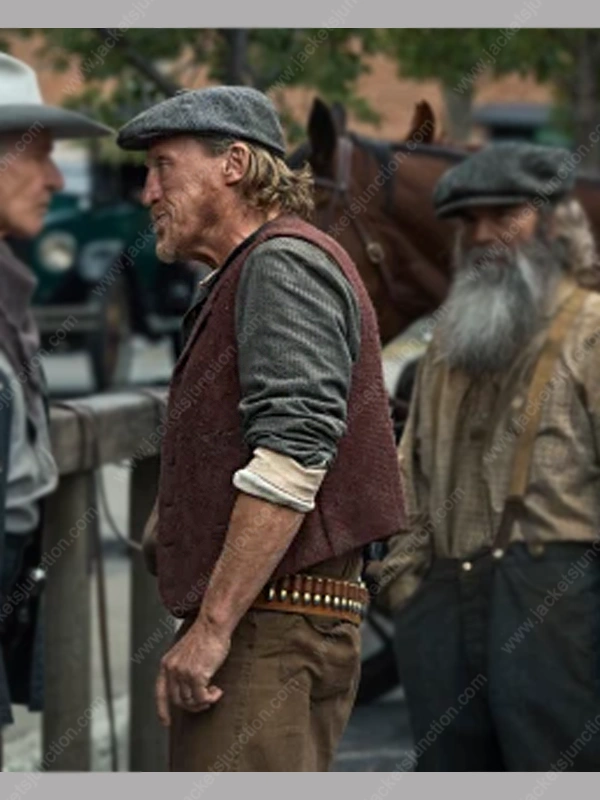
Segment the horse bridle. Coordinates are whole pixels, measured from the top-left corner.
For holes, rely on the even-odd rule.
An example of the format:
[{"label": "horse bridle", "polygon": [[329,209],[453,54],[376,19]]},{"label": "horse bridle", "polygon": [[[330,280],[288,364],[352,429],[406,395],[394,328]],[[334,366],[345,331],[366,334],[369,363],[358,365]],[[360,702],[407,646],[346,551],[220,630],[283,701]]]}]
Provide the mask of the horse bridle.
[{"label": "horse bridle", "polygon": [[391,298],[399,311],[404,312],[402,300],[386,259],[384,249],[381,243],[371,235],[357,214],[351,212],[350,207],[352,200],[349,192],[354,144],[350,136],[344,135],[338,138],[337,148],[336,171],[333,179],[322,176],[314,175],[314,186],[331,191],[331,197],[327,208],[326,219],[326,232],[332,230],[336,206],[341,206],[343,215],[348,217],[356,232],[365,250],[369,262],[374,266]]}]

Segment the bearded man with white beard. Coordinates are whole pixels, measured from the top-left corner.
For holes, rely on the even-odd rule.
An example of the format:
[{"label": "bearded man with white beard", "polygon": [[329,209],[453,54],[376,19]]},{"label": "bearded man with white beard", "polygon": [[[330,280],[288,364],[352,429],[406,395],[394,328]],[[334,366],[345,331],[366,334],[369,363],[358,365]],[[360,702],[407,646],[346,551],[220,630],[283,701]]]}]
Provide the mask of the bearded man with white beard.
[{"label": "bearded man with white beard", "polygon": [[435,189],[434,202],[439,218],[458,218],[454,283],[439,316],[433,341],[419,368],[409,416],[399,453],[407,517],[406,529],[392,539],[389,554],[379,568],[380,589],[395,612],[397,660],[410,714],[417,771],[598,771],[600,763],[600,295],[582,288],[575,279],[582,266],[572,256],[575,231],[560,225],[574,179],[567,151],[519,143],[488,146],[445,173]]}]

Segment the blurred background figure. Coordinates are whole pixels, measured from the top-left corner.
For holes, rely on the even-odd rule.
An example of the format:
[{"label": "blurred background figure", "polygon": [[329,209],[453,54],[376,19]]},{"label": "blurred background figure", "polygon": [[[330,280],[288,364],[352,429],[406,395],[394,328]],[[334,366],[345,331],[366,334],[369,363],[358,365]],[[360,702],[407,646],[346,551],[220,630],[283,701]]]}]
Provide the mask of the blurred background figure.
[{"label": "blurred background figure", "polygon": [[589,218],[579,201],[571,197],[560,203],[556,208],[553,220],[554,231],[557,243],[564,248],[564,259],[572,271],[574,277],[581,286],[598,291],[600,290],[600,259]]},{"label": "blurred background figure", "polygon": [[577,285],[578,276],[595,284],[597,257],[583,209],[569,197],[575,181],[567,150],[504,142],[480,151],[446,173],[436,187],[434,202],[438,216],[460,220],[455,249],[455,277],[432,342],[420,366],[399,454],[410,520],[405,531],[393,541],[382,571],[395,612],[397,656],[409,706],[420,771],[498,771],[595,770],[600,760],[598,729],[587,722],[600,715],[596,655],[600,601],[598,452],[600,444],[600,385],[594,363],[600,313],[600,296]]},{"label": "blurred background figure", "polygon": [[58,473],[50,448],[45,381],[39,353],[39,336],[30,305],[36,282],[29,268],[13,255],[5,237],[32,238],[40,233],[53,194],[63,188],[63,179],[51,157],[54,138],[99,136],[110,134],[110,129],[79,114],[43,104],[35,74],[29,66],[5,54],[0,54],[0,467],[0,586],[2,597],[0,625],[3,658],[0,662],[0,727],[12,722],[10,702],[28,702],[32,710],[40,710],[42,702],[40,630],[37,623],[38,599],[44,576],[38,565],[40,554],[43,498],[57,487]]}]

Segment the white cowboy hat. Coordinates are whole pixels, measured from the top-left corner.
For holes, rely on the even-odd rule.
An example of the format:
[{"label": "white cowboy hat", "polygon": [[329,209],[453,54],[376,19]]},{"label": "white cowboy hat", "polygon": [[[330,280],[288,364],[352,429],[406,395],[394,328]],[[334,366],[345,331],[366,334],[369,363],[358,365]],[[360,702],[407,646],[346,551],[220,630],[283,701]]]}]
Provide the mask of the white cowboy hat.
[{"label": "white cowboy hat", "polygon": [[51,132],[54,138],[82,138],[103,136],[115,133],[112,129],[81,114],[65,109],[44,104],[39,88],[36,74],[32,68],[23,62],[4,53],[0,53],[0,133],[26,131],[37,124]]}]

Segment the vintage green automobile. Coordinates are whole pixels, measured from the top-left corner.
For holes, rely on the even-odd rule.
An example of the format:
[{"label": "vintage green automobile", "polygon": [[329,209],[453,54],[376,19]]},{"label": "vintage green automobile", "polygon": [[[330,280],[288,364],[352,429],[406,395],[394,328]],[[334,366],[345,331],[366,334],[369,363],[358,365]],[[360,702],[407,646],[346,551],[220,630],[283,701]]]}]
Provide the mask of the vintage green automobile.
[{"label": "vintage green automobile", "polygon": [[47,354],[60,349],[85,349],[90,355],[96,391],[127,384],[132,353],[132,335],[137,333],[154,340],[168,335],[177,349],[180,320],[189,306],[198,274],[192,266],[180,263],[165,265],[155,256],[154,239],[149,214],[138,200],[142,171],[129,165],[119,168],[118,173],[111,167],[96,167],[92,176],[80,165],[59,164],[66,180],[65,190],[54,197],[41,233],[35,240],[11,242],[19,257],[33,269],[39,281],[34,298],[34,310],[41,331],[43,348]]}]

